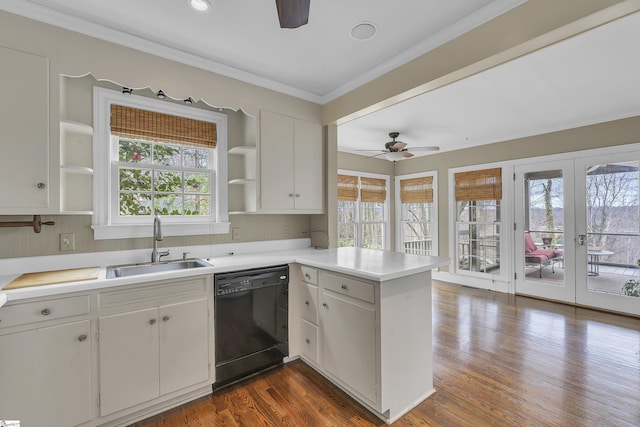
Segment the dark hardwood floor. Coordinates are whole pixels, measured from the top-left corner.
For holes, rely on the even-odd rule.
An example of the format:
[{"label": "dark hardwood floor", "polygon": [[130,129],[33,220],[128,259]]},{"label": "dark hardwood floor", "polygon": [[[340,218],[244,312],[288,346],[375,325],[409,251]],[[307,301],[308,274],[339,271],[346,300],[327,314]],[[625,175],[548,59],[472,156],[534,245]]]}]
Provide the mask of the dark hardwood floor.
[{"label": "dark hardwood floor", "polygon": [[[605,427],[640,426],[640,319],[528,298],[434,282],[433,308],[434,354],[434,384],[436,393],[396,422],[394,426],[582,426]],[[382,422],[302,362],[296,361],[242,383],[138,423],[135,427],[212,426],[383,426]]]}]

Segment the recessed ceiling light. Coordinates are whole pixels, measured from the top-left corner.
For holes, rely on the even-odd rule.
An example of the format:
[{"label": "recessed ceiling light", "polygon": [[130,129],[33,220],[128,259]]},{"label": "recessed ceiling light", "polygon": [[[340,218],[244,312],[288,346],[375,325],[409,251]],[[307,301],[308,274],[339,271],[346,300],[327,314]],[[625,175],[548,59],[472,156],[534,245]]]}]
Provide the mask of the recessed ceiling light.
[{"label": "recessed ceiling light", "polygon": [[206,0],[188,0],[188,5],[189,3],[190,7],[199,12],[207,12],[210,8],[210,3]]},{"label": "recessed ceiling light", "polygon": [[356,40],[362,41],[370,39],[374,36],[376,32],[376,26],[372,23],[366,22],[362,22],[353,26],[350,33],[352,37]]}]

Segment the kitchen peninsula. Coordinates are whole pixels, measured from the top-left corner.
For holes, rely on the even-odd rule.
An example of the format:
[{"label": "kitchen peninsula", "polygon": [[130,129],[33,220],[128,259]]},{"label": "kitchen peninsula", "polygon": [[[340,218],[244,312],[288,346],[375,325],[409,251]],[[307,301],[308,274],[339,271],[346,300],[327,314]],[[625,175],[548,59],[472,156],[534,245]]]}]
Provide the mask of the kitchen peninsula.
[{"label": "kitchen peninsula", "polygon": [[[106,426],[126,425],[209,393],[215,380],[213,341],[213,304],[212,279],[215,274],[258,267],[288,264],[290,268],[289,295],[289,360],[299,357],[386,422],[391,423],[432,393],[431,270],[446,264],[447,259],[352,248],[317,250],[308,247],[308,239],[299,239],[278,250],[236,249],[235,255],[211,254],[211,248],[192,249],[192,253],[213,266],[111,279],[104,277],[107,264],[138,261],[139,253],[119,254],[94,254],[98,260],[83,266],[100,264],[98,279],[3,291],[9,300],[0,310],[0,352],[4,379],[0,387],[0,418],[22,419],[25,425],[39,425],[40,421],[56,419],[59,425]],[[159,334],[146,353],[138,340],[128,342],[143,358],[141,365],[153,365],[152,360],[162,361],[147,382],[156,385],[149,390],[114,390],[107,386],[110,378],[130,372],[133,362],[128,358],[120,359],[122,351],[109,343],[122,344],[123,333],[129,334],[135,328],[130,322],[144,319],[146,337],[151,327]],[[181,378],[174,377],[175,367],[162,365],[165,361],[186,354],[201,354]],[[0,289],[21,273],[8,270],[8,260],[0,260]],[[36,372],[28,369],[30,358],[42,357],[43,344],[47,346],[47,358]],[[60,256],[39,258],[38,267],[54,265],[61,269]],[[179,319],[176,312],[190,316],[178,329],[162,319]],[[26,265],[27,260],[13,259],[11,265]],[[199,339],[185,341],[185,330]],[[27,354],[5,349],[23,347]],[[77,260],[63,267],[80,267]],[[72,333],[74,344],[63,338]],[[173,343],[179,343],[177,356]],[[183,377],[193,378],[184,384]],[[33,407],[42,408],[34,414]]]}]

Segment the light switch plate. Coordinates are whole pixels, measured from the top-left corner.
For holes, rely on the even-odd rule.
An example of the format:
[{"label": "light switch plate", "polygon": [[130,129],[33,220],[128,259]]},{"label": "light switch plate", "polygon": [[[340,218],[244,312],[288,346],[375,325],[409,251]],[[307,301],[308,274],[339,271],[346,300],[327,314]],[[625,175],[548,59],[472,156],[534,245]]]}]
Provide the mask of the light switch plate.
[{"label": "light switch plate", "polygon": [[232,240],[239,240],[240,238],[240,227],[232,227]]},{"label": "light switch plate", "polygon": [[63,251],[71,251],[75,250],[75,234],[73,233],[60,233],[60,250]]}]

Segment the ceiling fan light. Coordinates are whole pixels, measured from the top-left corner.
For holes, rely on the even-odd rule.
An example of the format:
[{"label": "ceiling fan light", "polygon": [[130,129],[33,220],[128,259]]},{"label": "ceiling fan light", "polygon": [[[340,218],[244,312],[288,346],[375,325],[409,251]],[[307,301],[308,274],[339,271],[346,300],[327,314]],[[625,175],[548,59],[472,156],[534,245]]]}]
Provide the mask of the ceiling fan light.
[{"label": "ceiling fan light", "polygon": [[403,152],[388,152],[384,154],[384,156],[385,158],[390,161],[394,161],[403,160],[405,157]]},{"label": "ceiling fan light", "polygon": [[407,145],[408,144],[400,141],[398,141],[391,147],[395,150],[400,150],[404,149]]}]

